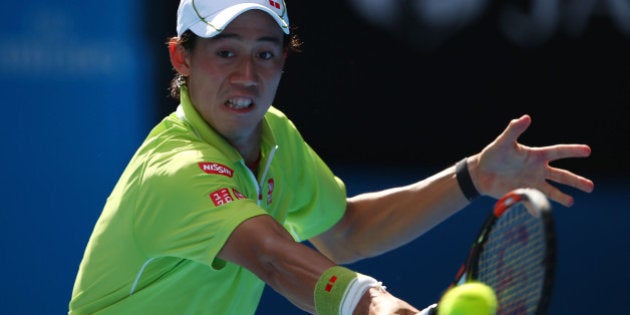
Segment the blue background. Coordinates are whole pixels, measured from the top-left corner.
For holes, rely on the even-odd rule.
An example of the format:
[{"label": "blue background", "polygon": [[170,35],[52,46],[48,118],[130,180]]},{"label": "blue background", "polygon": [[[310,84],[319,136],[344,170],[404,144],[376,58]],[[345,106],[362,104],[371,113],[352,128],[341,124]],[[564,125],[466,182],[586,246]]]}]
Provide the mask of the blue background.
[{"label": "blue background", "polygon": [[[596,190],[590,195],[568,189],[576,198],[575,206],[568,208],[553,204],[558,238],[558,267],[551,314],[629,313],[626,265],[630,265],[629,198],[629,170],[630,58],[629,31],[602,7],[578,33],[562,32],[560,27],[548,37],[525,47],[497,31],[501,8],[495,1],[487,5],[477,19],[455,29],[432,30],[400,15],[396,21],[406,21],[404,28],[381,27],[360,17],[347,0],[331,11],[317,3],[288,2],[291,15],[305,41],[304,53],[289,60],[276,105],[292,117],[305,136],[348,184],[350,194],[410,183],[438,171],[491,141],[511,119],[527,111],[535,121],[522,140],[530,145],[543,145],[561,142],[585,142],[594,148],[590,159],[559,163],[595,180]],[[177,104],[165,94],[171,73],[164,41],[173,35],[176,1],[60,1],[5,2],[0,18],[0,88],[4,113],[0,131],[5,149],[0,158],[3,206],[0,210],[0,267],[4,272],[0,302],[0,314],[66,314],[74,278],[88,237],[105,201],[124,166],[153,124]],[[434,302],[452,279],[493,200],[484,197],[412,243],[384,255],[353,264],[352,268],[380,279],[395,294],[421,308]],[[259,314],[298,314],[302,313],[272,291],[266,290]],[[432,45],[421,45],[408,39],[416,35]]]}]

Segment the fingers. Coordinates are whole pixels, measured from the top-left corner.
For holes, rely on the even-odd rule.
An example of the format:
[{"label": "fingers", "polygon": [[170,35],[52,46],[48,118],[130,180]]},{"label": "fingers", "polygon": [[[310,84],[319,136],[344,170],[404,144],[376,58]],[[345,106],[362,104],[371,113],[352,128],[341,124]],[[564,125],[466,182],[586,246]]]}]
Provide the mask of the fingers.
[{"label": "fingers", "polygon": [[575,174],[567,170],[556,168],[550,167],[548,172],[547,179],[565,185],[575,188],[588,193],[592,192],[594,188],[594,184],[591,180]]},{"label": "fingers", "polygon": [[[592,192],[594,188],[594,183],[590,180],[566,170],[550,167],[547,177],[548,180],[564,185],[572,187],[588,193]],[[539,188],[548,198],[561,204],[567,207],[571,207],[574,202],[574,198],[571,196],[561,191],[556,187],[547,182],[543,186]]]},{"label": "fingers", "polygon": [[544,152],[545,158],[550,161],[568,158],[581,158],[590,156],[591,152],[590,146],[581,144],[559,144],[561,145],[556,145],[538,148],[539,151]]},{"label": "fingers", "polygon": [[502,189],[517,186],[538,188],[550,199],[569,208],[574,202],[573,197],[561,191],[553,182],[571,187],[588,193],[592,192],[594,186],[592,181],[566,170],[552,167],[548,163],[557,160],[572,158],[583,158],[591,155],[591,149],[588,145],[580,144],[560,144],[543,147],[529,147],[518,143],[518,139],[527,129],[531,123],[531,117],[527,114],[512,120],[505,129],[495,140],[482,151],[482,159],[485,163],[485,171],[499,177],[494,177],[488,182],[494,182],[486,192],[493,196],[498,194]]},{"label": "fingers", "polygon": [[531,123],[531,117],[528,115],[524,115],[516,119],[511,120],[507,127],[499,137],[504,141],[512,142],[516,141],[523,132],[528,128]]},{"label": "fingers", "polygon": [[546,185],[545,183],[545,187],[540,190],[550,199],[561,204],[566,207],[571,207],[574,203],[574,198],[571,196],[566,194],[561,191],[556,187],[547,183]]}]

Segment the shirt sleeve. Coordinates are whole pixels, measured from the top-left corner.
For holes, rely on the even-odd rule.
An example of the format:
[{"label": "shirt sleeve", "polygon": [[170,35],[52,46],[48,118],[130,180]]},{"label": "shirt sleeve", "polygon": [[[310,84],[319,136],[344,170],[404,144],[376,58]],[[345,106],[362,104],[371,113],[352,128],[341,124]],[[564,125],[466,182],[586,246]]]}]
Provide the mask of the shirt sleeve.
[{"label": "shirt sleeve", "polygon": [[[145,176],[141,191],[134,223],[135,239],[139,247],[148,257],[171,256],[196,261],[214,267],[222,264],[214,264],[217,255],[235,228],[244,221],[255,216],[266,214],[264,210],[257,206],[255,201],[243,197],[241,193],[245,188],[238,187],[238,182],[232,177],[217,175],[209,175],[201,170],[197,157],[190,158],[184,155],[178,155],[162,163],[153,163],[154,169],[146,172],[150,175]],[[219,204],[216,194],[221,194]]]},{"label": "shirt sleeve", "polygon": [[344,182],[333,173],[329,167],[311,146],[305,141],[292,123],[288,119],[284,130],[277,127],[275,131],[283,136],[276,136],[281,139],[279,151],[283,152],[278,162],[285,168],[286,181],[285,185],[289,185],[290,193],[292,202],[283,225],[292,235],[296,241],[301,242],[326,231],[339,221],[345,212],[346,206],[346,190]]}]

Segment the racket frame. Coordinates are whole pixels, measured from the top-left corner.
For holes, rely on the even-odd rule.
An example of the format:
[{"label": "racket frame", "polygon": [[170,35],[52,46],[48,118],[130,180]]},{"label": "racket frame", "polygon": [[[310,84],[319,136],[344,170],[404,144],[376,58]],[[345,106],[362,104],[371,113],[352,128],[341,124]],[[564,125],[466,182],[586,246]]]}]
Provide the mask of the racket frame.
[{"label": "racket frame", "polygon": [[546,251],[542,263],[545,267],[545,278],[543,284],[541,295],[541,299],[538,304],[536,314],[545,314],[550,302],[554,282],[556,254],[556,243],[554,226],[551,211],[551,206],[547,198],[540,191],[530,188],[520,188],[509,192],[497,201],[492,211],[486,218],[481,228],[475,241],[471,247],[465,262],[461,266],[457,273],[454,281],[450,287],[477,280],[478,278],[478,265],[479,257],[482,251],[490,233],[497,220],[511,207],[522,202],[525,206],[530,214],[541,219],[546,237]]}]

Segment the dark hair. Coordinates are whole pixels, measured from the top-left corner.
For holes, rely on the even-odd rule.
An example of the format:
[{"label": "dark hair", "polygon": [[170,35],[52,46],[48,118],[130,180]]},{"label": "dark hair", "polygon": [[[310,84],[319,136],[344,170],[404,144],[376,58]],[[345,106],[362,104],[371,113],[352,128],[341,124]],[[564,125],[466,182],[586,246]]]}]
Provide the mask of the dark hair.
[{"label": "dark hair", "polygon": [[[191,31],[187,30],[180,36],[171,37],[167,43],[168,44],[173,43],[181,46],[188,51],[191,51],[195,48],[197,41],[200,37],[195,34]],[[290,35],[284,35],[284,47],[288,53],[296,53],[301,52],[302,41],[294,31],[296,29],[291,29]],[[180,87],[186,81],[186,77],[175,71],[175,75],[171,81],[169,89],[171,97],[179,100],[180,96]]]}]

